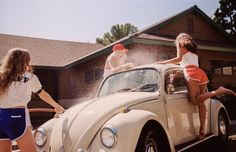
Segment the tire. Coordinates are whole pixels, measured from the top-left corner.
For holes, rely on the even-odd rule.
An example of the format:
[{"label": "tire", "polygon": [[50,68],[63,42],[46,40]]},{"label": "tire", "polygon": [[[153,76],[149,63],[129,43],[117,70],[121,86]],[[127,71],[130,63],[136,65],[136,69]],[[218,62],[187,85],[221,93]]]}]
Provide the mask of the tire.
[{"label": "tire", "polygon": [[228,119],[226,115],[223,111],[220,111],[219,115],[218,116],[218,141],[223,144],[227,144],[228,143],[229,135],[229,124]]},{"label": "tire", "polygon": [[135,152],[167,152],[169,148],[165,149],[166,145],[165,147],[164,140],[165,142],[163,135],[158,134],[155,130],[150,128],[147,128],[143,130],[141,134],[137,145],[136,148]]}]

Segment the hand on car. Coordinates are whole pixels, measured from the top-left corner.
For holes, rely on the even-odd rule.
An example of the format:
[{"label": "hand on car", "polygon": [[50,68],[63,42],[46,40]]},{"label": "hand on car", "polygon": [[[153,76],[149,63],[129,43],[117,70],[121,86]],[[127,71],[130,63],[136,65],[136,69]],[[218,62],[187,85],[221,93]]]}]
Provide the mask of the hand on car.
[{"label": "hand on car", "polygon": [[134,65],[133,63],[126,63],[124,66],[125,69],[129,69],[135,66]]},{"label": "hand on car", "polygon": [[59,105],[54,108],[54,109],[56,113],[62,113],[66,110],[61,106]]}]

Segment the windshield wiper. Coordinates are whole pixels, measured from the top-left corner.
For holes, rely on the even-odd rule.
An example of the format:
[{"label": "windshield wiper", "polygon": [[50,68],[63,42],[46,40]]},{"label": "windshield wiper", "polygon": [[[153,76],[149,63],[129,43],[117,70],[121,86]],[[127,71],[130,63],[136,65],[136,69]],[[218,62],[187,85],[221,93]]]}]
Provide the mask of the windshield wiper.
[{"label": "windshield wiper", "polygon": [[116,91],[113,93],[118,92],[133,92],[138,90],[139,88],[140,92],[142,90],[146,92],[152,92],[156,91],[157,87],[157,84],[155,83],[153,84],[143,84],[139,86],[132,89],[133,88],[124,88]]},{"label": "windshield wiper", "polygon": [[133,90],[129,90],[132,92],[136,91],[138,88],[141,92],[141,90],[146,90],[146,92],[152,92],[156,90],[157,88],[157,84],[155,83],[153,84],[143,84],[137,87],[132,89]]},{"label": "windshield wiper", "polygon": [[125,88],[121,89],[114,92],[128,92],[132,90],[131,88]]}]

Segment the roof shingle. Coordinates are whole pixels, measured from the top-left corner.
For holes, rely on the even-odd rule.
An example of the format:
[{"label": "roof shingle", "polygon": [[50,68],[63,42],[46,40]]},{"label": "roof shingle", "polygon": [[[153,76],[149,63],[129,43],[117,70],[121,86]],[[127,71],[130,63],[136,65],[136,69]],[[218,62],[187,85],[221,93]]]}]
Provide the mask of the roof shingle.
[{"label": "roof shingle", "polygon": [[63,67],[70,63],[83,57],[103,47],[102,45],[93,43],[73,42],[69,41],[53,40],[37,38],[34,38],[19,36],[3,34],[0,34],[0,57],[3,58],[9,49],[16,47],[18,47],[26,49],[30,51],[31,59],[31,64],[34,66],[59,67]]}]

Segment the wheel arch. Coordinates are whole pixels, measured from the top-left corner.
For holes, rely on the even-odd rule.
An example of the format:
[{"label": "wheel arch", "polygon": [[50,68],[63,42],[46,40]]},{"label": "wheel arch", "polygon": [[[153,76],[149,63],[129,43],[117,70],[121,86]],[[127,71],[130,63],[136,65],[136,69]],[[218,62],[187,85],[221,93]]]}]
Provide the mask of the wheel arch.
[{"label": "wheel arch", "polygon": [[142,135],[144,131],[150,129],[150,128],[156,130],[156,134],[157,132],[158,136],[161,136],[162,142],[166,148],[168,147],[169,148],[165,150],[167,151],[165,152],[169,152],[173,151],[173,146],[171,141],[170,143],[170,139],[169,141],[167,133],[161,124],[157,121],[153,119],[149,120],[144,124],[144,125],[140,134],[139,139],[140,140]]},{"label": "wheel arch", "polygon": [[231,123],[229,115],[226,109],[225,108],[221,108],[219,112],[220,114],[221,112],[224,113],[227,118],[228,119],[226,119],[228,124],[230,125]]},{"label": "wheel arch", "polygon": [[228,112],[227,111],[223,104],[218,100],[214,99],[212,99],[211,102],[211,132],[215,134],[217,137],[218,135],[218,114],[219,116],[220,112],[222,112],[226,115],[228,124],[229,126],[231,123]]}]

